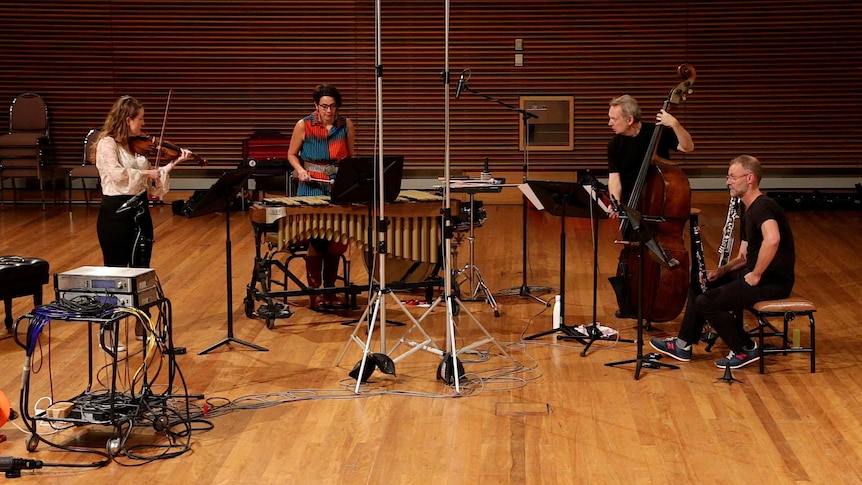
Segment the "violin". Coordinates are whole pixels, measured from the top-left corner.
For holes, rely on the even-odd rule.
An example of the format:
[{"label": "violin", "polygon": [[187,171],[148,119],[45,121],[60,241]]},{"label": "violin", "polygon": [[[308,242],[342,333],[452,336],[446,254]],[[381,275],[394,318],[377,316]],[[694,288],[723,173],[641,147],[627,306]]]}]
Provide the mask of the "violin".
[{"label": "violin", "polygon": [[[160,161],[172,162],[181,156],[183,149],[175,145],[158,137],[150,135],[143,134],[138,136],[130,136],[128,141],[130,149],[135,154],[147,156],[156,155],[159,151],[161,145]],[[207,160],[191,152],[191,160],[197,162],[200,166],[204,166],[208,164]]]}]

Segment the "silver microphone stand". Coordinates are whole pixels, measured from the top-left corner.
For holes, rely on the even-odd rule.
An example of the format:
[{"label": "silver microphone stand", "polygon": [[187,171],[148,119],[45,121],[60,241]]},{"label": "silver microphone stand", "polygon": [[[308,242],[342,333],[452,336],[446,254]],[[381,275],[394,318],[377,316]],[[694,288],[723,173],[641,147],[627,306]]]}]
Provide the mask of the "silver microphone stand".
[{"label": "silver microphone stand", "polygon": [[[451,261],[452,241],[452,223],[450,193],[451,185],[450,162],[450,118],[449,85],[450,81],[449,60],[449,31],[450,5],[448,0],[445,2],[444,68],[443,75],[444,85],[444,183],[443,234],[444,240],[443,256],[444,288],[443,293],[393,347],[393,351],[402,344],[412,347],[393,360],[397,361],[419,350],[425,350],[440,354],[439,349],[430,348],[426,345],[409,340],[412,330],[419,329],[427,337],[419,322],[423,321],[442,300],[446,306],[446,343],[445,350],[442,354],[442,361],[438,370],[438,378],[442,378],[454,387],[456,393],[461,393],[462,366],[458,359],[458,355],[489,343],[495,345],[504,357],[515,362],[505,349],[487,330],[466,307],[462,305],[457,296],[452,294],[453,273]],[[455,340],[455,316],[462,311],[479,328],[484,335],[483,339],[458,349]],[[450,374],[452,378],[450,383],[447,379]]]},{"label": "silver microphone stand", "polygon": [[[425,349],[443,355],[441,350],[403,303],[386,285],[386,227],[388,223],[385,218],[385,205],[383,200],[384,188],[383,120],[382,97],[382,70],[380,18],[380,0],[375,0],[375,69],[377,136],[379,147],[377,155],[377,169],[375,173],[377,185],[373,201],[378,215],[372,222],[375,226],[377,236],[368,242],[375,247],[370,252],[377,251],[379,272],[378,289],[369,299],[367,307],[335,363],[335,367],[339,365],[351,343],[355,343],[362,347],[363,356],[349,375],[356,379],[354,393],[359,394],[361,384],[371,375],[375,367],[388,374],[395,374],[395,361],[388,357],[395,347],[388,351],[386,341],[386,310],[385,299],[387,295],[394,301],[413,325],[410,329],[417,328],[422,334],[424,339],[421,345]],[[370,348],[379,315],[380,352],[372,353]],[[367,333],[364,343],[357,335],[364,326],[362,322],[367,322]],[[368,273],[371,281],[375,275],[373,270]]]}]

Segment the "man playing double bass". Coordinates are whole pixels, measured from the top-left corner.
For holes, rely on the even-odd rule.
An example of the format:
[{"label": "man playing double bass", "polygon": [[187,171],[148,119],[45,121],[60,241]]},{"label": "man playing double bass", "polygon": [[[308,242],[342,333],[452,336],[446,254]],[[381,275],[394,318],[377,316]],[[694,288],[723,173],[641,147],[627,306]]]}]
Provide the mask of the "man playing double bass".
[{"label": "man playing double bass", "polygon": [[[641,111],[635,98],[629,95],[623,95],[611,100],[608,114],[609,120],[608,124],[615,134],[609,142],[607,150],[609,175],[609,192],[621,203],[628,203],[636,179],[647,153],[652,136],[658,124],[671,129],[663,131],[658,143],[656,154],[665,159],[670,159],[670,149],[685,153],[694,151],[694,144],[690,134],[673,115],[662,109],[656,116],[657,124],[641,121]],[[610,218],[618,218],[617,214],[612,211],[609,215]]]},{"label": "man playing double bass", "polygon": [[[608,143],[609,193],[620,203],[642,211],[647,210],[649,215],[671,221],[662,224],[662,247],[679,257],[685,251],[679,219],[687,220],[690,212],[690,194],[687,180],[680,170],[659,160],[669,160],[670,151],[691,152],[694,148],[692,137],[676,118],[666,111],[669,105],[678,103],[679,99],[668,99],[663,107],[656,115],[656,123],[641,121],[641,111],[636,100],[627,94],[610,101],[608,124],[615,134]],[[630,247],[623,247],[616,276],[609,278],[619,305],[618,318],[633,318],[639,313],[635,302],[639,298],[633,290],[639,286],[635,281],[644,281],[643,317],[652,321],[667,321],[677,317],[685,302],[686,277],[681,277],[678,270],[662,270],[657,263],[644,267],[644,275],[638,275],[636,252]],[[641,207],[637,201],[651,197],[666,198],[667,207]],[[688,67],[686,81],[688,87],[693,79],[693,68]],[[656,172],[649,168],[654,163],[664,165],[662,171]],[[620,215],[612,210],[608,217],[616,220]],[[666,193],[651,193],[655,190],[670,191]],[[672,234],[679,225],[679,235]],[[624,240],[632,235],[623,233]],[[681,84],[671,94],[680,91]],[[678,262],[688,258],[677,257]]]}]

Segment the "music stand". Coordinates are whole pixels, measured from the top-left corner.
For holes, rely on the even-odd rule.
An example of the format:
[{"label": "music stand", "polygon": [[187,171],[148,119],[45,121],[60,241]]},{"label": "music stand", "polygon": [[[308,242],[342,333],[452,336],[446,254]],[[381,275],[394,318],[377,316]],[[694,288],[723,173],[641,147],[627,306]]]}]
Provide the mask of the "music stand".
[{"label": "music stand", "polygon": [[630,363],[636,363],[634,378],[637,381],[642,367],[656,368],[665,367],[678,370],[678,366],[660,362],[654,358],[643,356],[643,259],[645,254],[644,247],[646,246],[650,251],[650,256],[656,261],[668,269],[673,269],[681,263],[677,260],[666,254],[643,221],[640,212],[620,203],[619,209],[628,221],[631,229],[630,234],[637,234],[639,240],[625,242],[625,244],[638,245],[638,282],[637,289],[638,293],[637,310],[637,354],[635,359],[606,363],[605,366],[615,366]]},{"label": "music stand", "polygon": [[[330,202],[335,205],[364,204],[368,206],[368,215],[367,242],[375,241],[373,211],[377,202],[375,196],[375,182],[378,171],[377,158],[369,156],[343,158],[338,164],[338,171],[330,192]],[[402,181],[404,156],[384,156],[381,172],[383,179],[383,203],[393,203],[399,195]],[[369,280],[374,280],[373,259],[374,247],[370,247],[365,257],[366,265],[369,270]],[[380,230],[385,234],[387,221],[377,221]],[[398,322],[388,322],[394,325],[400,326],[405,325]]]},{"label": "music stand", "polygon": [[225,212],[226,240],[225,244],[226,258],[227,313],[227,337],[221,341],[207,348],[198,354],[202,355],[208,353],[219,346],[233,342],[244,345],[259,351],[269,351],[265,348],[233,337],[233,325],[232,282],[232,261],[230,231],[230,203],[242,189],[247,180],[254,171],[254,168],[245,168],[225,172],[211,187],[201,200],[193,206],[188,207],[186,215],[190,218],[221,211]]},{"label": "music stand", "polygon": [[[342,205],[354,203],[363,204],[369,204],[369,209],[374,196],[375,162],[374,157],[348,157],[339,161],[337,174],[331,190],[331,204]],[[402,181],[404,156],[384,156],[382,169],[383,177],[383,202],[390,203],[395,201],[400,191]]]},{"label": "music stand", "polygon": [[590,326],[596,325],[597,315],[597,301],[596,297],[597,279],[597,244],[598,214],[606,214],[605,210],[600,207],[581,183],[556,181],[528,181],[519,187],[530,202],[539,209],[544,209],[561,219],[560,252],[560,327],[526,337],[525,340],[531,340],[543,336],[559,332],[564,333],[557,339],[570,338],[582,342],[587,339],[597,340],[596,334],[602,335],[598,329],[592,332],[593,336],[583,334],[573,327],[565,325],[565,294],[566,243],[565,218],[570,217],[590,218],[593,226],[593,245],[594,249],[593,280],[593,318]]}]

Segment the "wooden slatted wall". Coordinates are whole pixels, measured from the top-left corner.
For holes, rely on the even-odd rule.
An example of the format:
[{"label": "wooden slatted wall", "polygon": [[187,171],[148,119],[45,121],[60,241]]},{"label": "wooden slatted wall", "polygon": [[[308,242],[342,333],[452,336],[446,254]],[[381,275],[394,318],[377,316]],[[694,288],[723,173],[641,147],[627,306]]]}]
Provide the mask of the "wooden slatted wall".
[{"label": "wooden slatted wall", "polygon": [[[823,167],[829,173],[853,173],[860,168],[860,50],[862,10],[857,1],[714,1],[710,2],[522,1],[452,1],[449,42],[450,155],[454,169],[477,169],[486,155],[494,168],[520,170],[524,156],[518,148],[519,113],[470,92],[453,99],[460,70],[471,69],[470,88],[513,106],[522,95],[572,95],[575,99],[575,143],[572,152],[530,152],[531,171],[605,167],[607,101],[625,92],[640,99],[647,119],[677,82],[676,65],[689,62],[698,70],[693,95],[674,111],[694,135],[696,151],[684,158],[686,170],[721,169],[733,155],[744,151],[789,168]],[[375,4],[372,0],[228,1],[55,0],[38,2],[6,1],[1,10],[4,40],[0,49],[0,104],[25,91],[39,92],[49,103],[56,162],[68,167],[81,161],[81,140],[89,128],[100,125],[114,98],[131,93],[146,103],[148,131],[159,132],[168,90],[174,89],[165,138],[209,158],[211,169],[236,166],[241,159],[241,141],[257,129],[278,129],[289,133],[297,119],[312,111],[311,89],[320,81],[338,85],[346,99],[343,111],[357,123],[359,152],[370,155],[376,145]],[[443,170],[445,84],[444,1],[382,1],[381,29],[382,89],[385,153],[405,155],[409,169]],[[523,38],[525,65],[514,67],[514,39]],[[9,121],[3,110],[0,127]]]}]

